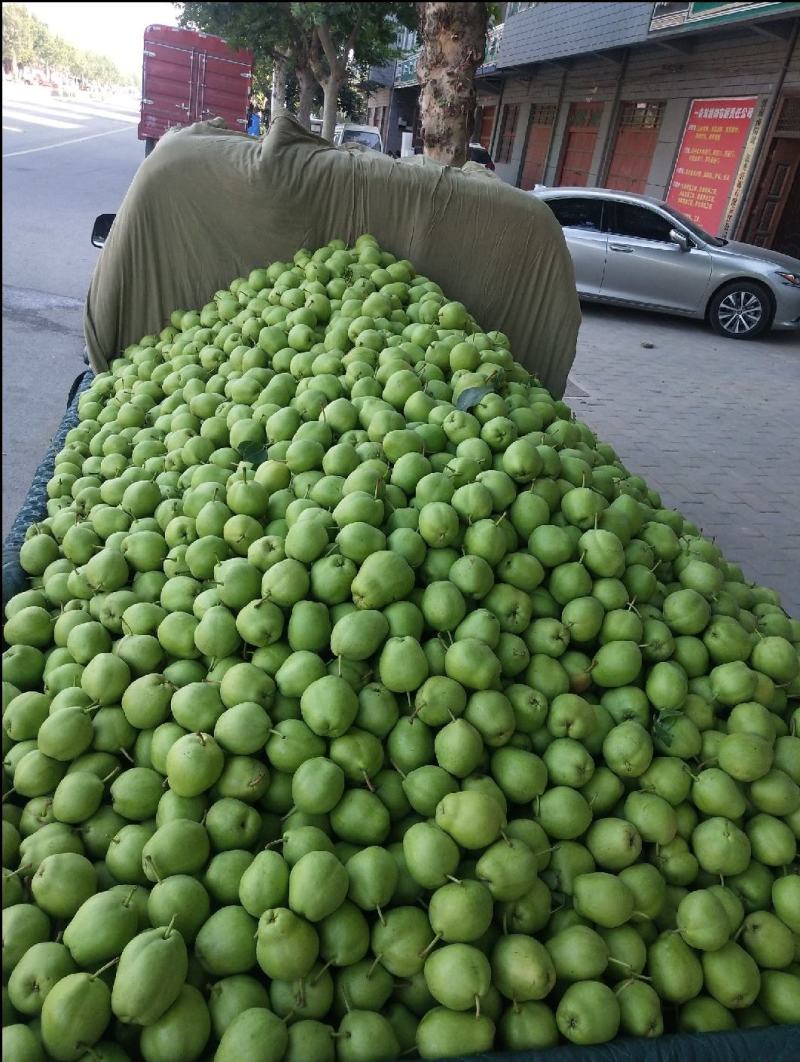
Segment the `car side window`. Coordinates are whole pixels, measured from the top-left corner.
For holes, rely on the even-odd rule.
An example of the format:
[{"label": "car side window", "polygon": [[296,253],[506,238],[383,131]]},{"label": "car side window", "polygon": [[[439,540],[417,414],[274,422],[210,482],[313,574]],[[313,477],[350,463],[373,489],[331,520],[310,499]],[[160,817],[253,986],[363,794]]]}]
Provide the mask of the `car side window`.
[{"label": "car side window", "polygon": [[546,201],[562,227],[597,232],[602,232],[603,210],[603,203],[601,199],[587,198],[557,198]]},{"label": "car side window", "polygon": [[611,227],[614,234],[618,235],[668,243],[670,242],[669,234],[672,226],[669,221],[649,208],[635,204],[616,202]]}]

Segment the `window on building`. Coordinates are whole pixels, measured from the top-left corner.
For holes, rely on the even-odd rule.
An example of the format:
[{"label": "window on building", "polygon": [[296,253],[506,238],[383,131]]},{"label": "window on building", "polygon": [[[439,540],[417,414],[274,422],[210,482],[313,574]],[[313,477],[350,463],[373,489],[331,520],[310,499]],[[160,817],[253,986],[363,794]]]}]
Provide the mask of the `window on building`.
[{"label": "window on building", "polygon": [[406,51],[414,50],[418,44],[416,30],[404,28],[399,36],[398,43],[401,50]]},{"label": "window on building", "polygon": [[497,141],[496,159],[497,163],[507,163],[511,160],[513,151],[516,129],[518,121],[520,107],[516,104],[506,104],[503,108],[499,133]]},{"label": "window on building", "polygon": [[616,202],[610,231],[617,235],[661,242],[670,242],[669,234],[672,226],[668,220],[647,207],[626,203]]},{"label": "window on building", "polygon": [[569,198],[565,197],[546,200],[547,204],[553,212],[562,227],[598,232],[602,231],[603,213],[603,200],[594,198]]},{"label": "window on building", "polygon": [[538,125],[553,125],[555,121],[556,111],[556,106],[548,104],[532,104],[530,119],[531,124]]},{"label": "window on building", "polygon": [[626,128],[651,129],[657,129],[660,125],[665,104],[660,102],[628,101],[622,104],[620,116],[620,126]]},{"label": "window on building", "polygon": [[599,126],[602,112],[602,103],[593,102],[587,104],[573,103],[570,108],[569,123],[569,128],[592,127]]},{"label": "window on building", "polygon": [[784,100],[776,126],[775,131],[776,134],[787,133],[800,133],[800,97],[789,97]]},{"label": "window on building", "polygon": [[536,6],[536,4],[531,2],[510,2],[505,5],[505,20],[525,10]]}]

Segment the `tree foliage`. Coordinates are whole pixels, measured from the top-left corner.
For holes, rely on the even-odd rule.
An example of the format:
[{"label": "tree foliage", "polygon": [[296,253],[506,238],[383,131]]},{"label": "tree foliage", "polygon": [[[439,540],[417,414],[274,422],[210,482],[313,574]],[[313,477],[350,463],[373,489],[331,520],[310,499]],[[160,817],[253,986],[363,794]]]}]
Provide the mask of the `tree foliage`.
[{"label": "tree foliage", "polygon": [[22,4],[10,3],[3,5],[2,34],[2,61],[12,66],[30,66],[39,67],[51,73],[58,73],[105,87],[129,83],[131,78],[121,72],[107,56],[77,48],[53,32]]},{"label": "tree foliage", "polygon": [[291,4],[293,16],[305,30],[309,40],[309,62],[317,82],[324,90],[322,137],[329,139],[333,136],[340,90],[355,62],[367,65],[381,65],[391,58],[399,57],[396,41],[398,23],[413,24],[414,14],[412,5],[400,3],[340,3],[304,2]]},{"label": "tree foliage", "polygon": [[32,61],[34,53],[34,29],[36,22],[23,5],[14,3],[4,4],[2,23],[2,57],[4,62],[9,61],[24,65]]},{"label": "tree foliage", "polygon": [[337,111],[362,114],[365,104],[366,68],[381,65],[398,56],[396,41],[398,25],[414,26],[416,17],[413,3],[206,3],[190,2],[180,5],[179,21],[183,25],[219,35],[233,47],[246,47],[254,53],[257,89],[265,92],[272,87],[273,76],[279,64],[285,72],[288,102],[295,98],[299,107],[300,89],[312,78],[311,95],[316,104],[319,100],[318,85],[323,95],[324,135],[331,136]]},{"label": "tree foliage", "polygon": [[[254,55],[254,87],[256,91],[271,92],[274,84],[282,86],[278,100],[273,92],[273,109],[281,110],[285,105],[289,78],[293,79],[298,99],[298,110],[305,109],[299,104],[300,86],[305,84],[307,97],[309,80],[313,80],[308,61],[308,40],[292,15],[292,6],[289,2],[251,3],[188,2],[174,5],[179,9],[178,18],[179,24],[188,28],[211,33],[223,38],[232,48],[247,48]],[[311,102],[306,98],[306,106]]]},{"label": "tree foliage", "polygon": [[[338,102],[339,111],[346,121],[364,122],[366,114],[366,98],[378,86],[368,79],[367,72],[355,70],[340,88]],[[287,82],[286,104],[290,112],[296,111],[299,100],[299,87],[294,76],[290,75]],[[323,100],[323,91],[317,84],[313,99],[313,112],[318,113],[322,110]],[[269,80],[266,90],[263,86],[263,82],[259,82],[260,93],[265,96],[269,95]]]},{"label": "tree foliage", "polygon": [[307,45],[300,27],[292,16],[292,4],[287,2],[258,3],[254,2],[189,2],[177,5],[179,25],[221,36],[232,48],[246,48],[253,52],[256,62],[283,59],[302,62]]}]

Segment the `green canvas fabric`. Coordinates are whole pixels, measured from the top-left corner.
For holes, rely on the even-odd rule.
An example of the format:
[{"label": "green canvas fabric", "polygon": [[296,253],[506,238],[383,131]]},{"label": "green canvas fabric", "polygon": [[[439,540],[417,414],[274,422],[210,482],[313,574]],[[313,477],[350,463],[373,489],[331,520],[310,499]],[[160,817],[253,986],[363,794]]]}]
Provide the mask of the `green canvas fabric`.
[{"label": "green canvas fabric", "polygon": [[85,334],[92,367],[100,372],[117,353],[146,334],[160,332],[175,309],[198,309],[234,279],[275,260],[289,260],[299,248],[314,249],[337,237],[351,243],[362,233],[372,233],[383,247],[441,285],[449,297],[463,302],[485,330],[498,329],[508,334],[515,357],[558,397],[562,397],[575,352],[580,315],[571,260],[558,222],[545,204],[469,162],[463,170],[443,167],[419,156],[396,160],[353,144],[339,149],[303,129],[295,119],[281,115],[260,143],[226,128],[219,118],[167,134],[138,170],[118,214],[91,281],[85,313]]}]

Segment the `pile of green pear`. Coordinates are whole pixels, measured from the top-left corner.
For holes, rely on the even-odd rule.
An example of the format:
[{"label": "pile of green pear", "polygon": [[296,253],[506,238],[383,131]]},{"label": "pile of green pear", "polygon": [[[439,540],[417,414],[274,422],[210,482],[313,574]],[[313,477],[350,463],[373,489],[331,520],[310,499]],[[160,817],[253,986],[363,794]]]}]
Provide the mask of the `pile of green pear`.
[{"label": "pile of green pear", "polygon": [[30,584],[5,607],[3,668],[3,1061],[188,1062],[380,1062],[529,1049],[800,1022],[800,711],[800,624],[653,491],[513,357],[504,333],[482,330],[465,307],[365,234],[350,248],[338,240],[236,279],[199,311],[175,311],[167,328],[129,347],[85,391],[48,486],[47,518],[30,528],[19,555]]}]

